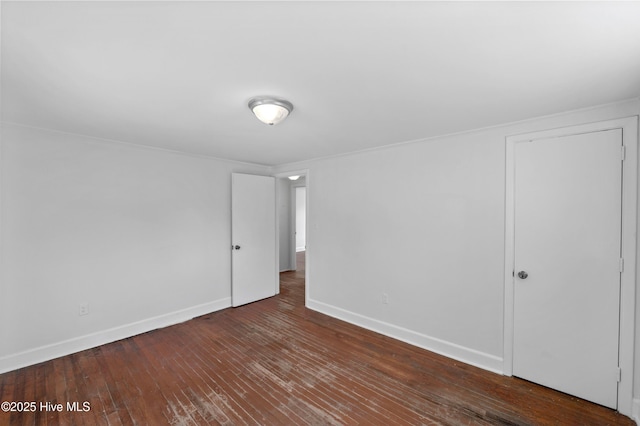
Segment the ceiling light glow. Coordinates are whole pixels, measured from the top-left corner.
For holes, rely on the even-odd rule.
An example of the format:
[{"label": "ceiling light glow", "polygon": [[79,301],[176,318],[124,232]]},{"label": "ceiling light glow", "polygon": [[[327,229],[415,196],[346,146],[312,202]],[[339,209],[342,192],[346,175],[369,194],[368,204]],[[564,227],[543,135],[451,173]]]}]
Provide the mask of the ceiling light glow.
[{"label": "ceiling light glow", "polygon": [[289,102],[285,100],[273,98],[259,97],[250,100],[248,105],[249,107],[259,120],[268,125],[274,125],[279,123],[286,119],[293,109],[293,105]]}]

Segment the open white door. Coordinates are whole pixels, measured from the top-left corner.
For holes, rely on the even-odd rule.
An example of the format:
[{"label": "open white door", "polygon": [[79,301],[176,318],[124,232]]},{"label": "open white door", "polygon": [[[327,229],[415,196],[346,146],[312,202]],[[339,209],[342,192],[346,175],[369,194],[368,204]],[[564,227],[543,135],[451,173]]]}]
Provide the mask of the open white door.
[{"label": "open white door", "polygon": [[271,177],[233,173],[232,178],[232,306],[236,307],[242,305],[273,296],[277,293],[278,283],[276,241],[276,223],[275,178]]},{"label": "open white door", "polygon": [[616,409],[619,375],[618,363],[620,311],[621,252],[622,134],[620,129],[519,142],[515,144],[515,229],[513,374],[608,407]]}]

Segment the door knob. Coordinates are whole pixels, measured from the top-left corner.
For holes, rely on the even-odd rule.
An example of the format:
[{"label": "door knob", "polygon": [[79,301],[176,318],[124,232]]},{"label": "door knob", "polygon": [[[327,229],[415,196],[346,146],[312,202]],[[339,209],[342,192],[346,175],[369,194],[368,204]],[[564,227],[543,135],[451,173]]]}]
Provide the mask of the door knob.
[{"label": "door knob", "polygon": [[236,250],[240,250],[241,246],[237,245],[233,246],[232,248]]},{"label": "door knob", "polygon": [[517,274],[520,279],[526,279],[528,277],[528,273],[525,271],[519,271],[521,272],[517,272],[519,273]]}]

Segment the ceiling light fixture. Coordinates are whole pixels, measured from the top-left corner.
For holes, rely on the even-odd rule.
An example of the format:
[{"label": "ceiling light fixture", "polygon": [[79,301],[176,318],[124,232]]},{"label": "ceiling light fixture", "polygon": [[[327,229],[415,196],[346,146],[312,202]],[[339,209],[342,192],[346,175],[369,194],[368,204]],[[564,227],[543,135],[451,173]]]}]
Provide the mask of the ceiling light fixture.
[{"label": "ceiling light fixture", "polygon": [[263,97],[257,97],[250,100],[248,104],[249,107],[259,120],[268,125],[274,125],[279,123],[286,119],[293,109],[293,105],[288,101],[280,99]]},{"label": "ceiling light fixture", "polygon": [[300,176],[298,175],[294,175],[296,176],[290,176],[287,178],[291,180],[294,181],[300,178]]}]

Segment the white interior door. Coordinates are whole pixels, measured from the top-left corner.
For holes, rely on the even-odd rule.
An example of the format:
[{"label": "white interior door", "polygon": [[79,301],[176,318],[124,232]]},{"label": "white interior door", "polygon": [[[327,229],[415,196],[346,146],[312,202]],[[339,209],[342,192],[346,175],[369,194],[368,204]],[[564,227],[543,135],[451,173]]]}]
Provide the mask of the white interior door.
[{"label": "white interior door", "polygon": [[622,142],[621,129],[515,143],[514,147],[515,163],[515,241],[513,375],[613,408],[617,405],[620,290]]},{"label": "white interior door", "polygon": [[277,293],[278,283],[276,241],[277,236],[276,229],[275,178],[271,177],[232,173],[232,305],[235,307],[273,296]]}]

